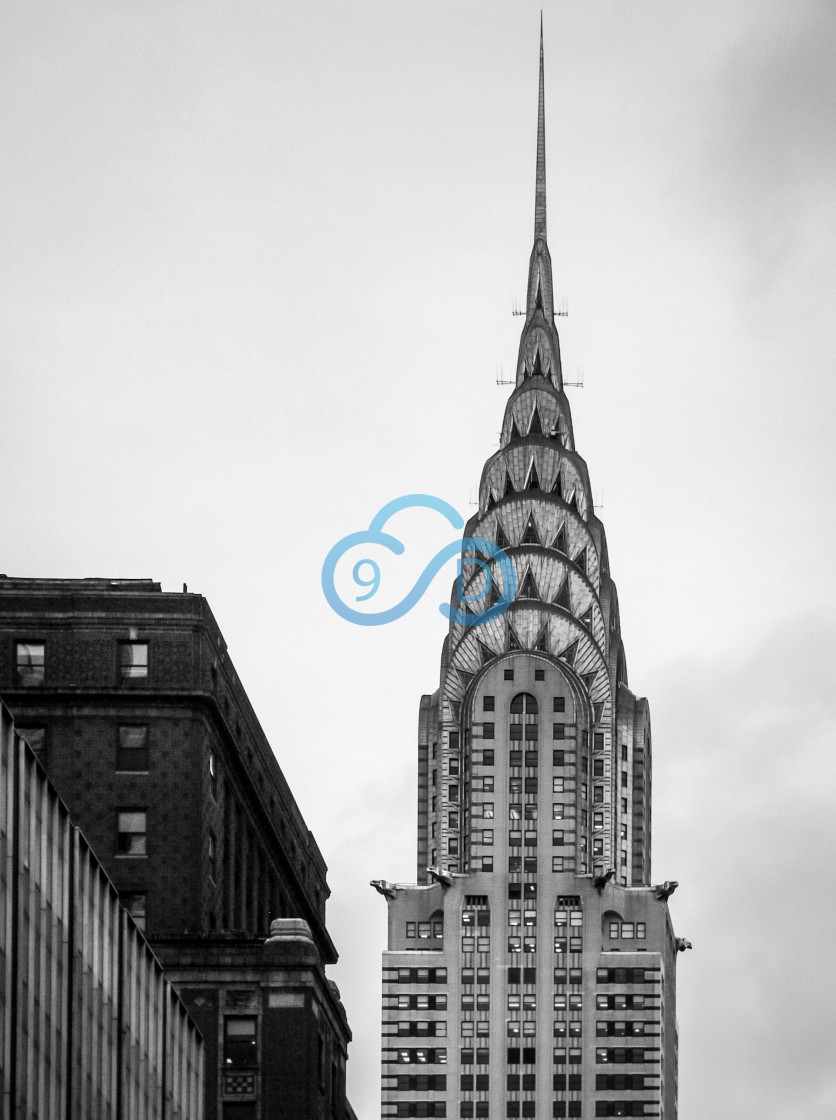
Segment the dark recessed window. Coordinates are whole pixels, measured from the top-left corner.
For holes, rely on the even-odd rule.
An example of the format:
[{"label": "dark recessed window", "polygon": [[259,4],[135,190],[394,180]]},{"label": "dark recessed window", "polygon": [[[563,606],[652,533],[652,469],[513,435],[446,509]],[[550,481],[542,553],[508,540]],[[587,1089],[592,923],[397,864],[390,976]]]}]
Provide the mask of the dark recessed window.
[{"label": "dark recessed window", "polygon": [[147,812],[143,810],[117,810],[117,827],[116,854],[124,856],[147,856]]},{"label": "dark recessed window", "polygon": [[553,699],[553,711],[556,713],[560,713],[565,712],[566,702],[564,696],[555,696]]},{"label": "dark recessed window", "polygon": [[144,679],[148,677],[148,642],[129,641],[120,643],[120,677],[124,680]]},{"label": "dark recessed window", "polygon": [[495,697],[492,695],[487,695],[483,697],[483,711],[495,711]]},{"label": "dark recessed window", "polygon": [[24,727],[16,726],[15,729],[18,735],[26,741],[32,751],[43,761],[45,755],[46,745],[46,727]]},{"label": "dark recessed window", "polygon": [[483,737],[486,739],[494,739],[495,735],[495,724],[491,722],[492,723],[485,722],[483,725]]},{"label": "dark recessed window", "polygon": [[129,892],[120,895],[120,903],[130,915],[139,930],[144,931],[146,927],[146,903],[147,897],[145,892]]},{"label": "dark recessed window", "polygon": [[504,680],[514,680],[514,669],[504,669]]},{"label": "dark recessed window", "polygon": [[119,726],[118,731],[118,741],[116,759],[116,770],[141,772],[149,770],[148,730],[147,726]]},{"label": "dark recessed window", "polygon": [[535,676],[535,681],[545,681],[545,669],[535,669],[534,678]]},{"label": "dark recessed window", "polygon": [[224,1028],[223,1062],[225,1066],[242,1067],[249,1067],[257,1064],[257,1041],[256,1037],[257,1021],[255,1016],[225,1017]]},{"label": "dark recessed window", "polygon": [[45,678],[45,647],[43,642],[17,641],[15,645],[15,684],[25,687],[43,685]]}]

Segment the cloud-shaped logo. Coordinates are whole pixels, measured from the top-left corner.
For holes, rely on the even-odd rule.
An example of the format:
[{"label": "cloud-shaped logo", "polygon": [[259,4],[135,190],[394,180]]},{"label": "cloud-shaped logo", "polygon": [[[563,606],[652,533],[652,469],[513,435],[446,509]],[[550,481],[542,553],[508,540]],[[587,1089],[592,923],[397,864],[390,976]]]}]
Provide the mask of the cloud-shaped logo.
[{"label": "cloud-shaped logo", "polygon": [[[403,617],[420,600],[439,571],[452,558],[458,556],[457,598],[460,603],[478,602],[490,596],[494,578],[488,558],[496,562],[503,579],[499,599],[486,609],[477,613],[453,608],[447,603],[440,604],[439,609],[444,617],[465,626],[482,625],[501,615],[511,603],[516,589],[516,572],[508,555],[492,541],[476,537],[458,539],[441,549],[428,563],[410,590],[398,604],[373,614],[357,610],[343,601],[335,587],[336,568],[341,558],[353,547],[370,544],[383,547],[395,555],[402,555],[406,548],[400,540],[384,530],[386,523],[397,513],[410,508],[428,508],[441,513],[455,529],[463,528],[464,520],[450,504],[434,496],[423,494],[413,494],[400,497],[384,505],[370,522],[368,529],[349,534],[337,542],[328,553],[323,564],[321,582],[326,599],[334,611],[349,622],[364,626],[383,625]],[[381,580],[380,567],[373,559],[365,558],[356,562],[351,572],[356,586],[370,589],[354,597],[356,602],[368,601],[378,592]],[[462,568],[464,564],[481,569],[485,574],[485,585],[477,594],[464,595]],[[466,552],[476,552],[477,556],[465,556]]]}]

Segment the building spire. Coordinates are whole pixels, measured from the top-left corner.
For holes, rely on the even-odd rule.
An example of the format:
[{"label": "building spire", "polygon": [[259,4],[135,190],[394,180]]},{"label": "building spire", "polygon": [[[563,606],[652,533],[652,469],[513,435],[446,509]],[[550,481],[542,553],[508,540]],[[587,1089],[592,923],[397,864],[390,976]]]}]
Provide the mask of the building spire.
[{"label": "building spire", "polygon": [[539,70],[538,128],[537,137],[534,238],[546,241],[546,180],[545,147],[544,88],[543,16],[541,10]]}]

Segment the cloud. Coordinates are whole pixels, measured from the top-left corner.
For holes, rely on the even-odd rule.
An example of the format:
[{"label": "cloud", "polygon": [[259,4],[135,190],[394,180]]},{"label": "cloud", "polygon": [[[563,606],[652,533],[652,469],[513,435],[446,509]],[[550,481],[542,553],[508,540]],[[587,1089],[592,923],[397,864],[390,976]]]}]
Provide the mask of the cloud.
[{"label": "cloud", "polygon": [[751,21],[709,77],[714,89],[690,107],[693,117],[684,131],[694,131],[698,138],[697,166],[689,168],[690,186],[700,205],[713,212],[724,235],[741,239],[759,283],[775,277],[798,252],[820,242],[822,221],[832,222],[836,166],[833,106],[836,101],[836,68],[832,65],[836,37],[836,6],[811,0],[793,4],[773,3],[753,5]]},{"label": "cloud", "polygon": [[753,1115],[775,1120],[790,1113],[814,1120],[831,1116],[836,1083],[830,1051],[836,1023],[836,977],[824,963],[836,918],[833,859],[836,848],[836,816],[832,810],[836,785],[836,713],[832,701],[832,683],[836,677],[836,616],[803,617],[768,634],[747,652],[727,659],[673,665],[656,684],[654,784],[655,878],[677,877],[682,885],[671,904],[676,932],[693,940],[694,952],[678,960],[682,1098],[698,1101],[713,1120]]}]

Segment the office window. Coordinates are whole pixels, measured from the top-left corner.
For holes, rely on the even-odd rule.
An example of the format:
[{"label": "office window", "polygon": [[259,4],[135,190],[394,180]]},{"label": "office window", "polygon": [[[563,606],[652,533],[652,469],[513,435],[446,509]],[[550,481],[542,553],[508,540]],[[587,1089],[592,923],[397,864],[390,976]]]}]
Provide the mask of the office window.
[{"label": "office window", "polygon": [[504,669],[504,680],[514,680],[514,669]]},{"label": "office window", "polygon": [[116,756],[116,770],[140,772],[149,770],[148,726],[131,726],[123,725],[118,728],[118,742]]},{"label": "office window", "polygon": [[565,842],[565,834],[563,830],[553,830],[553,846],[562,846]]},{"label": "office window", "polygon": [[553,739],[556,740],[564,739],[565,735],[565,723],[553,723]]},{"label": "office window", "polygon": [[483,739],[495,739],[495,724],[492,722],[485,722],[483,725]]},{"label": "office window", "polygon": [[604,799],[604,788],[600,785],[595,785],[593,789],[593,802],[597,804],[603,803]]},{"label": "office window", "polygon": [[481,868],[482,872],[493,872],[493,856],[481,856]]},{"label": "office window", "polygon": [[117,815],[117,829],[116,854],[124,856],[147,856],[147,814],[145,810],[118,810]]},{"label": "office window", "polygon": [[257,1020],[255,1016],[227,1016],[224,1021],[223,1062],[225,1066],[244,1067],[257,1065]]},{"label": "office window", "polygon": [[489,712],[495,711],[495,697],[492,695],[489,696],[487,695],[483,697],[483,711]]},{"label": "office window", "polygon": [[146,927],[146,905],[147,897],[145,892],[128,892],[120,895],[120,903],[130,915],[139,930],[144,931]]},{"label": "office window", "polygon": [[25,687],[43,685],[45,680],[45,645],[41,642],[19,641],[15,643],[15,684]]},{"label": "office window", "polygon": [[123,680],[148,678],[148,642],[129,641],[120,643],[120,675]]},{"label": "office window", "polygon": [[593,759],[593,776],[599,776],[603,777],[604,773],[604,759],[601,757],[597,757]]}]

